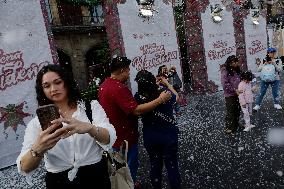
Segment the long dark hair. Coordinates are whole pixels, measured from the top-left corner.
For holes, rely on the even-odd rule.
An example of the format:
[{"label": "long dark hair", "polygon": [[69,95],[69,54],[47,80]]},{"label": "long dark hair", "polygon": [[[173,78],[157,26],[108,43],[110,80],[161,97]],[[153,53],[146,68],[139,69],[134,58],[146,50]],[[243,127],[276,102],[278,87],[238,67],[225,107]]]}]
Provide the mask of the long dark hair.
[{"label": "long dark hair", "polygon": [[143,96],[143,97],[145,101],[144,103],[151,101],[155,99],[160,95],[161,91],[160,92],[159,87],[156,83],[156,79],[154,75],[150,72],[146,70],[142,70],[137,73],[135,80],[137,82],[138,86],[138,94]]},{"label": "long dark hair", "polygon": [[62,67],[60,65],[50,64],[45,66],[38,72],[36,80],[36,86],[35,86],[38,104],[40,106],[49,104],[53,104],[53,102],[47,98],[43,91],[42,82],[43,75],[47,73],[48,72],[53,72],[57,73],[64,82],[64,87],[65,87],[67,91],[68,100],[68,104],[71,108],[72,107],[77,105],[77,101],[82,99],[81,98],[80,93],[77,85],[71,73],[67,71]]},{"label": "long dark hair", "polygon": [[231,65],[232,62],[237,62],[240,60],[234,55],[232,55],[228,57],[225,63],[225,67],[227,72],[229,76],[233,76],[234,74],[235,71],[239,76],[241,72],[239,65],[237,68],[233,68]]}]

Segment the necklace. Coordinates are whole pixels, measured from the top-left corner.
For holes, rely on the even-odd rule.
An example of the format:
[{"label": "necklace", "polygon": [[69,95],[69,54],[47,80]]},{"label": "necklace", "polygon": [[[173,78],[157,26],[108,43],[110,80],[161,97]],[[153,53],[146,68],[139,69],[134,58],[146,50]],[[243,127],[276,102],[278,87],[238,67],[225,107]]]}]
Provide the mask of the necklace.
[{"label": "necklace", "polygon": [[65,111],[61,111],[61,115],[62,114],[64,118],[71,118],[73,114],[76,110],[76,108],[70,108],[68,107]]}]

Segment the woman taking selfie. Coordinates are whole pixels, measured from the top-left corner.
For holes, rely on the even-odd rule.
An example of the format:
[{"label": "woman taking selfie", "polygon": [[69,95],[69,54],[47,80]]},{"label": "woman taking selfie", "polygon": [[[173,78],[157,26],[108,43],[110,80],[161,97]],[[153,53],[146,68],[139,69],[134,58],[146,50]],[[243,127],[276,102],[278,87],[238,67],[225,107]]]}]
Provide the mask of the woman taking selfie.
[{"label": "woman taking selfie", "polygon": [[[80,100],[80,94],[75,82],[68,72],[58,65],[47,65],[40,70],[37,76],[36,83],[36,93],[39,106],[50,104],[56,105],[59,109],[61,117],[55,120],[51,121],[52,125],[43,131],[38,116],[31,120],[26,128],[23,145],[21,152],[17,160],[17,165],[19,172],[27,176],[31,175],[34,170],[39,166],[40,162],[44,159],[45,165],[47,172],[45,180],[47,188],[99,188],[106,189],[110,188],[110,183],[106,165],[102,158],[102,150],[97,141],[103,148],[108,149],[113,145],[116,139],[116,133],[114,128],[109,122],[104,111],[97,101],[92,101],[91,105],[92,109],[92,117],[93,121],[91,124],[85,113],[85,105]],[[64,126],[61,128],[61,123]]]}]

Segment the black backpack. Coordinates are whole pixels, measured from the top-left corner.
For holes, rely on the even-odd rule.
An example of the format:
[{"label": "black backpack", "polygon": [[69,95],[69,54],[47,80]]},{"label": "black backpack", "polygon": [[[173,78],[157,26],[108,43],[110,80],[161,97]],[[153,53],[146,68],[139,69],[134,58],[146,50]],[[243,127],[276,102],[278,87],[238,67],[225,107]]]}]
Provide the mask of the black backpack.
[{"label": "black backpack", "polygon": [[86,110],[85,111],[88,118],[91,123],[92,123],[93,119],[92,121],[92,115],[91,102],[86,100],[85,102],[85,106]]}]

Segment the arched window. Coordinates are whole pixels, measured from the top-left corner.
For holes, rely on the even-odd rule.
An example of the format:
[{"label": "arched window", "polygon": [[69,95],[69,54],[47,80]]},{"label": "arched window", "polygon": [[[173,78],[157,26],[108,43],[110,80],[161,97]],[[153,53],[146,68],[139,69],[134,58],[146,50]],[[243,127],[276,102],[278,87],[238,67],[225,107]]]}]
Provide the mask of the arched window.
[{"label": "arched window", "polygon": [[104,22],[103,15],[103,10],[102,5],[98,4],[100,5],[90,6],[91,20],[92,23],[102,23]]},{"label": "arched window", "polygon": [[96,79],[100,79],[100,83],[104,81],[106,77],[109,77],[110,75],[109,66],[110,58],[110,52],[107,43],[105,43],[101,46],[99,46],[91,48],[86,54],[87,71],[88,75],[88,83]]}]

